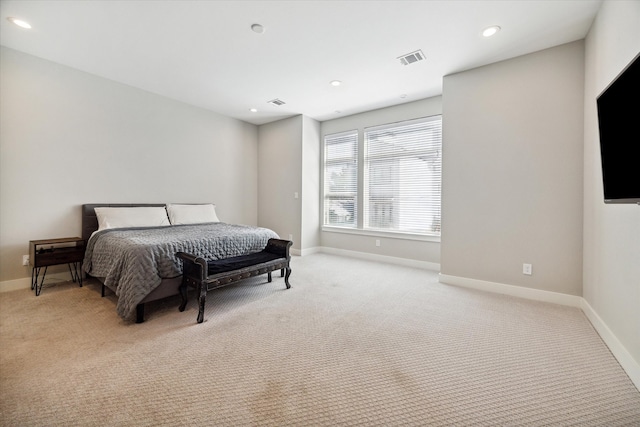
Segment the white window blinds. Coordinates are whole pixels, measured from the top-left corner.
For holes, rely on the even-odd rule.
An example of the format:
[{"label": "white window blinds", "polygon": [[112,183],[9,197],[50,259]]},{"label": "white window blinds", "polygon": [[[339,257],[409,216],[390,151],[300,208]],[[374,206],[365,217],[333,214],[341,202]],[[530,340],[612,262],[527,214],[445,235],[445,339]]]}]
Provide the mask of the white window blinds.
[{"label": "white window blinds", "polygon": [[364,134],[365,155],[364,174],[364,228],[383,231],[391,231],[418,234],[440,235],[441,175],[441,115],[404,122],[366,128]]},{"label": "white window blinds", "polygon": [[324,145],[325,149],[324,158],[324,225],[353,228],[357,228],[357,222],[358,156],[358,134],[355,130],[347,132],[325,136]]}]

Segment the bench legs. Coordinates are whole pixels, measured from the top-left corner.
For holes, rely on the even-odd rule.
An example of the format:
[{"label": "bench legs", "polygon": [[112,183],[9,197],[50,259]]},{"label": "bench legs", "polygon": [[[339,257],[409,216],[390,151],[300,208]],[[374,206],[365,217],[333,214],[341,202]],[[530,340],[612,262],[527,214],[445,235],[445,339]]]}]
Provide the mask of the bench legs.
[{"label": "bench legs", "polygon": [[[207,284],[202,281],[198,282],[196,287],[198,296],[198,300],[199,310],[197,318],[197,323],[203,323],[207,291]],[[188,289],[189,285],[183,277],[183,281],[179,288],[182,301],[179,307],[179,311],[183,312],[185,310],[188,300]],[[291,267],[287,267],[280,270],[284,278],[286,289],[290,289],[291,287],[289,280],[291,273]],[[271,271],[267,273],[268,282],[272,282],[272,276]]]},{"label": "bench legs", "polygon": [[182,301],[179,307],[179,311],[182,312],[185,310],[187,302],[188,296],[188,285],[184,282],[184,278],[183,281],[180,286],[179,289]]},{"label": "bench legs", "polygon": [[[291,268],[287,266],[286,271],[285,279],[286,288],[290,290],[291,286],[288,279],[291,273]],[[281,274],[284,274],[285,269],[281,269]]]},{"label": "bench legs", "polygon": [[[268,272],[267,275],[267,282],[271,283],[271,272]],[[281,268],[280,271],[280,277],[284,277],[284,268]],[[288,279],[290,273],[291,275],[291,269],[289,269],[289,274],[288,273],[287,276]],[[287,282],[287,289],[289,289],[291,287]]]},{"label": "bench legs", "polygon": [[[197,285],[198,300],[199,308],[199,312],[197,318],[197,323],[202,323],[204,320],[204,314],[205,304],[206,300],[207,288],[206,284],[199,282]],[[182,312],[185,310],[188,300],[188,284],[184,280],[179,289],[182,301],[179,307],[179,311]]]},{"label": "bench legs", "polygon": [[206,286],[206,284],[200,284],[198,288],[199,298],[199,310],[197,318],[197,323],[202,323],[204,320],[204,314],[206,298],[207,291]]}]

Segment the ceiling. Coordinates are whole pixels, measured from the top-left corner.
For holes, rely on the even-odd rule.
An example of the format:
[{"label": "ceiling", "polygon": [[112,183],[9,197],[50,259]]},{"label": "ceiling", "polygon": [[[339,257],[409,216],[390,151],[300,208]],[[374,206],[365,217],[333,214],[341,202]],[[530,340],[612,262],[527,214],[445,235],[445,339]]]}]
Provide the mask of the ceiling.
[{"label": "ceiling", "polygon": [[[300,114],[322,121],[442,94],[442,76],[585,38],[602,0],[556,0],[338,1],[293,1],[140,0],[114,1],[0,0],[0,44],[21,51],[109,79],[258,125]],[[398,57],[421,49],[426,59],[409,65],[402,65]],[[481,36],[483,28],[496,24],[503,29],[491,38]],[[8,16],[25,20],[33,27],[27,31],[8,21]],[[250,27],[256,23],[263,25],[263,33],[253,32]],[[277,98],[286,103],[278,107],[267,102]],[[329,83],[338,79],[343,83],[335,88]]]}]

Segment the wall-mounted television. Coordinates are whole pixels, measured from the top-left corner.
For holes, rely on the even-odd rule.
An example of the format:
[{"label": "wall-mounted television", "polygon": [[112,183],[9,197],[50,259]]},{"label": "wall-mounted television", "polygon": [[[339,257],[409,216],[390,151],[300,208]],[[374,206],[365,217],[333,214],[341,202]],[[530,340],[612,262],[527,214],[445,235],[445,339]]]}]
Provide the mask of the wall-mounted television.
[{"label": "wall-mounted television", "polygon": [[597,98],[597,107],[601,160],[605,203],[640,203],[640,55],[639,53],[619,74]]}]

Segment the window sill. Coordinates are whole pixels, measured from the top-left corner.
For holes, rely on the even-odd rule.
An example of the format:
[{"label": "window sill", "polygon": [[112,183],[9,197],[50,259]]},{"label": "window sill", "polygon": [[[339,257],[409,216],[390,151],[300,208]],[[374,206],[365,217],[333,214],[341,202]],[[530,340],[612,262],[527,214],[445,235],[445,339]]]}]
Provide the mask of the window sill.
[{"label": "window sill", "polygon": [[321,231],[326,232],[368,236],[406,240],[420,241],[437,242],[439,243],[441,240],[440,236],[415,234],[396,232],[389,232],[348,228],[342,227],[322,226]]}]

